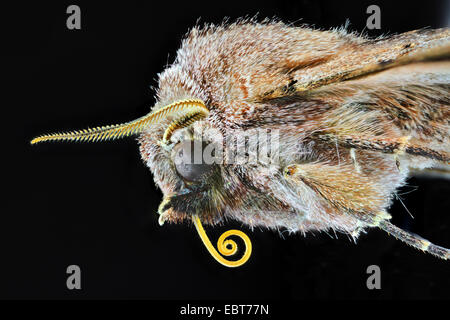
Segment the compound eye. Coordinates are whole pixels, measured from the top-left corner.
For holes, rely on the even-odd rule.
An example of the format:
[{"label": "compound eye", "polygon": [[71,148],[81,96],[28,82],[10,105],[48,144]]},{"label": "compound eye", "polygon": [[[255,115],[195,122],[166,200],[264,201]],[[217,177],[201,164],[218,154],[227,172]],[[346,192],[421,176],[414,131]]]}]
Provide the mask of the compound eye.
[{"label": "compound eye", "polygon": [[181,142],[174,147],[174,161],[176,170],[181,177],[186,180],[192,182],[196,182],[201,180],[205,176],[209,174],[213,170],[213,165],[205,163],[203,158],[203,154],[204,144],[200,141],[196,141],[186,140]]}]

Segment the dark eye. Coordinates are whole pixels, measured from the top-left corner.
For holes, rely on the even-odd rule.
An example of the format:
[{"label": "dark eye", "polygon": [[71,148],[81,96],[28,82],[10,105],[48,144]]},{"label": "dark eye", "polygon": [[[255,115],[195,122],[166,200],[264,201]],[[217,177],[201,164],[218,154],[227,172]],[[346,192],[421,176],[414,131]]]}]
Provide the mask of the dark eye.
[{"label": "dark eye", "polygon": [[184,140],[186,141],[181,142],[174,147],[174,153],[175,151],[174,159],[175,167],[179,175],[183,177],[185,180],[195,182],[201,180],[203,177],[211,172],[214,165],[205,163],[203,157],[203,152],[205,144],[199,141]]}]

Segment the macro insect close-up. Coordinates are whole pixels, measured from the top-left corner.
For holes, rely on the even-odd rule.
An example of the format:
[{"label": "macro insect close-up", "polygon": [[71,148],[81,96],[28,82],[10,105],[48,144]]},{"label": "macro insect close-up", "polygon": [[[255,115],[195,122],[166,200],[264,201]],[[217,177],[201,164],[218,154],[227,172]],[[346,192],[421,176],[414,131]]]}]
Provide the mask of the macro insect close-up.
[{"label": "macro insect close-up", "polygon": [[[242,20],[235,23],[192,29],[183,43],[173,64],[159,76],[158,101],[150,114],[129,123],[35,137],[31,142],[67,140],[94,142],[138,135],[143,159],[155,176],[155,181],[165,194],[158,213],[160,224],[198,218],[203,222],[217,223],[226,218],[238,220],[250,225],[272,228],[286,228],[293,232],[316,230],[347,232],[355,238],[365,228],[378,227],[412,246],[443,259],[449,259],[450,251],[392,225],[387,210],[396,189],[404,184],[410,170],[432,168],[450,163],[450,93],[449,88],[450,64],[446,59],[450,54],[450,31],[446,29],[436,30],[421,30],[383,39],[370,40],[348,33],[344,30],[318,31],[304,27],[291,27],[281,22]],[[197,164],[189,157],[184,157],[176,167],[174,156],[195,153],[195,144],[222,144],[228,134],[248,145],[235,149],[244,153],[257,152],[272,136],[245,140],[246,130],[267,128],[279,135],[275,146],[269,146],[268,162],[255,160],[247,164],[225,163],[226,159],[208,164],[202,156]],[[176,130],[182,130],[185,135],[172,139]],[[277,155],[277,162],[270,158],[273,154]],[[203,132],[198,138],[195,131]]]},{"label": "macro insect close-up", "polygon": [[[281,18],[264,18],[261,14],[256,17],[238,17],[209,23],[197,22],[190,27],[174,54],[157,75],[152,101],[127,117],[125,106],[119,124],[110,124],[97,115],[91,120],[85,116],[90,112],[79,113],[70,125],[58,126],[54,119],[41,127],[39,119],[33,119],[32,135],[25,138],[33,155],[49,153],[49,158],[58,155],[58,146],[46,146],[54,142],[65,143],[64,151],[75,157],[80,143],[94,144],[127,138],[132,141],[127,151],[133,150],[133,138],[137,143],[140,157],[161,193],[152,195],[155,200],[160,197],[160,205],[145,215],[162,230],[178,223],[192,233],[194,226],[210,254],[224,266],[238,267],[257,258],[260,262],[271,257],[256,250],[262,233],[273,231],[273,237],[290,238],[298,244],[320,233],[333,238],[341,235],[349,244],[377,246],[376,239],[366,238],[377,229],[411,247],[401,251],[422,260],[434,256],[430,263],[448,264],[450,244],[444,238],[424,236],[395,223],[393,208],[400,203],[403,209],[402,193],[414,177],[433,177],[447,185],[450,173],[450,28],[417,28],[413,30],[375,36],[356,31],[347,22],[327,29],[303,22],[290,23]],[[177,265],[183,260],[174,249],[164,253],[164,243],[160,241],[161,260],[170,255]],[[92,194],[103,187],[99,180],[87,193]],[[75,201],[82,204],[84,190],[80,189]],[[216,240],[214,228],[226,231]],[[346,260],[346,250],[341,248],[339,259]],[[78,165],[79,170],[89,170],[86,162]],[[62,174],[63,168],[55,167],[55,175]],[[72,127],[81,118],[80,128]],[[78,178],[71,175],[68,185]],[[65,118],[62,109],[57,119]],[[167,228],[165,235],[176,232]],[[116,179],[125,179],[122,173]]]}]

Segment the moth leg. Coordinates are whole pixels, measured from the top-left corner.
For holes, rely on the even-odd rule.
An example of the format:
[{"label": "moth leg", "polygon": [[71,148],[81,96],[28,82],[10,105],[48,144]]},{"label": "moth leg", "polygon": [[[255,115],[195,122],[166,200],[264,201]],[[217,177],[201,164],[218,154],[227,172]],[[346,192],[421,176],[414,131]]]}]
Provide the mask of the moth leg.
[{"label": "moth leg", "polygon": [[[315,163],[308,164],[292,164],[285,167],[284,171],[284,175],[287,180],[297,183],[303,183],[317,193],[333,207],[337,209],[337,213],[345,213],[353,216],[359,220],[363,226],[377,227],[383,230],[389,234],[411,246],[446,260],[450,258],[450,250],[436,245],[425,239],[419,236],[395,226],[388,221],[392,217],[382,208],[387,205],[382,199],[378,189],[373,186],[373,181],[364,175],[356,174],[354,170],[348,166],[333,166]],[[354,235],[357,236],[359,230],[357,228]]]},{"label": "moth leg", "polygon": [[415,169],[415,168],[411,169],[410,173],[415,176],[422,176],[433,177],[437,176],[441,178],[443,178],[450,179],[450,166],[443,164],[445,165],[439,165],[432,168],[419,169]]},{"label": "moth leg", "polygon": [[370,219],[364,219],[370,226],[377,227],[405,243],[415,248],[420,250],[431,254],[439,258],[446,260],[450,259],[450,250],[446,248],[436,245],[425,239],[411,232],[402,229],[394,225],[388,221],[384,219]]},{"label": "moth leg", "polygon": [[409,136],[405,136],[398,138],[392,138],[364,137],[360,137],[353,135],[338,135],[326,133],[328,134],[322,134],[318,136],[320,140],[330,143],[337,141],[342,147],[374,151],[378,151],[383,153],[394,154],[397,161],[400,154],[408,154],[416,156],[421,156],[432,159],[448,163],[450,162],[450,156],[447,152],[441,151],[436,151],[429,148],[409,143],[410,138]]},{"label": "moth leg", "polygon": [[[301,188],[301,186],[306,186],[322,198],[336,214],[340,214],[347,213],[356,216],[371,214],[374,212],[381,212],[388,205],[386,197],[383,189],[379,187],[373,177],[360,174],[354,170],[353,164],[341,165],[332,165],[324,163],[303,163],[301,164],[291,164],[285,167],[283,174],[286,180]],[[385,215],[384,218],[389,218]]]},{"label": "moth leg", "polygon": [[409,140],[410,140],[410,136],[404,136],[399,139],[399,146],[397,151],[395,152],[394,153],[394,158],[395,164],[398,170],[401,172],[402,170],[400,161],[399,156],[405,153],[406,148]]},{"label": "moth leg", "polygon": [[170,207],[169,202],[170,204],[170,198],[167,197],[163,199],[158,208],[158,213],[159,215],[158,222],[160,226],[163,226],[165,222],[169,219],[169,212]]}]

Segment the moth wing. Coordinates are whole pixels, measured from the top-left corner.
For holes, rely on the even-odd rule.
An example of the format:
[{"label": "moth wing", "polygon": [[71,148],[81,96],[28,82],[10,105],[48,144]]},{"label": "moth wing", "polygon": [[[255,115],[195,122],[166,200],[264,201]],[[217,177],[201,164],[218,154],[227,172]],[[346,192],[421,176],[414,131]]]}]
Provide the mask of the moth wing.
[{"label": "moth wing", "polygon": [[288,76],[285,84],[262,94],[258,98],[262,100],[279,98],[291,95],[308,94],[315,89],[340,82],[367,76],[385,70],[400,66],[419,62],[450,58],[450,29],[439,29],[433,30],[421,29],[386,38],[356,42],[344,42],[333,54],[322,57],[311,57],[311,61],[300,60],[295,65],[295,59],[290,58],[286,60],[286,65],[282,69],[287,70]]}]

